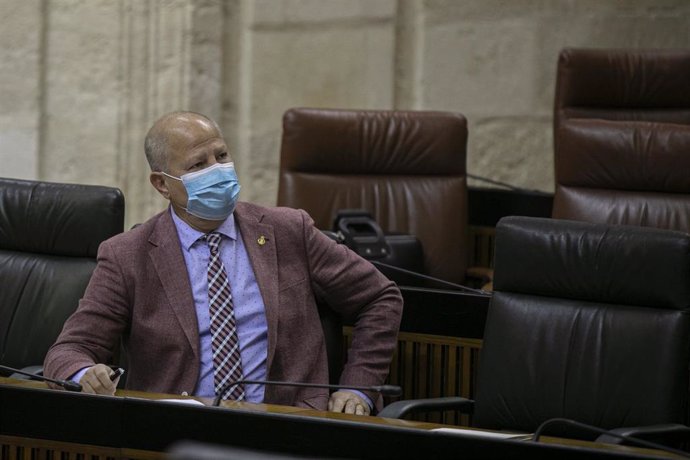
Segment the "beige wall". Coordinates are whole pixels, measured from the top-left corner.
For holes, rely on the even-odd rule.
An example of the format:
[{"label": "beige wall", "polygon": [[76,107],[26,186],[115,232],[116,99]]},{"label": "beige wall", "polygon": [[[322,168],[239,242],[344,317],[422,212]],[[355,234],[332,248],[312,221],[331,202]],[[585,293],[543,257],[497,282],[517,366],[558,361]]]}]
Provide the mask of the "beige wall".
[{"label": "beige wall", "polygon": [[683,0],[27,0],[0,0],[0,176],[120,186],[126,195],[128,225],[142,220],[165,205],[150,188],[142,149],[143,137],[152,120],[168,110],[193,109],[217,118],[224,129],[240,171],[244,199],[269,204],[275,203],[282,113],[292,106],[455,110],[468,116],[470,131],[468,171],[525,187],[549,191],[553,189],[551,119],[557,53],[562,47],[690,47],[690,2]]}]

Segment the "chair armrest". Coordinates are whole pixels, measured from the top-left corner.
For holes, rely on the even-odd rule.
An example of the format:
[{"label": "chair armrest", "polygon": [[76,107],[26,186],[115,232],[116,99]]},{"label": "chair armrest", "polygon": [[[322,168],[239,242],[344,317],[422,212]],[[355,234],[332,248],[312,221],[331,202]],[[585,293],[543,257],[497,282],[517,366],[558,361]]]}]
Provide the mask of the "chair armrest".
[{"label": "chair armrest", "polygon": [[386,406],[376,415],[380,417],[395,418],[401,418],[410,413],[439,411],[452,410],[460,410],[461,412],[471,414],[474,408],[474,401],[463,397],[442,397],[440,398],[418,399],[397,401]]},{"label": "chair armrest", "polygon": [[[679,424],[659,424],[655,425],[632,427],[623,427],[610,430],[610,432],[623,436],[627,436],[663,444],[665,441],[670,442],[674,442],[686,440],[690,440],[690,427]],[[613,444],[623,444],[625,440],[605,434],[601,434],[595,441],[598,442]]]}]

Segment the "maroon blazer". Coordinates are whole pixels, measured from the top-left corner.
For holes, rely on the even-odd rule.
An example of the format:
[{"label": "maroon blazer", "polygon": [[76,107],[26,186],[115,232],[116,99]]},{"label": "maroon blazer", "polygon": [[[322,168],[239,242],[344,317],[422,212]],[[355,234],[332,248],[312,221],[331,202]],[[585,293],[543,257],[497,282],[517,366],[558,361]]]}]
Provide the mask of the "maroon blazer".
[{"label": "maroon blazer", "polygon": [[[352,344],[340,380],[342,385],[380,385],[385,380],[396,343],[403,302],[397,287],[370,264],[342,245],[338,245],[318,231],[305,211],[283,208],[267,208],[240,202],[233,213],[251,261],[264,303],[268,329],[267,380],[329,383],[325,343],[315,299],[317,295],[341,315],[356,317]],[[133,229],[103,242],[99,248],[97,266],[76,312],[67,320],[59,337],[46,356],[44,367],[47,377],[66,379],[82,368],[98,363],[110,363],[122,337],[128,360],[127,389],[177,394],[194,392],[200,368],[200,342],[193,298],[176,229],[168,209]],[[307,407],[323,410],[327,407],[328,391],[323,389],[266,386],[264,402]],[[257,240],[263,236],[266,241],[262,246]],[[375,402],[381,399],[370,395]]]}]

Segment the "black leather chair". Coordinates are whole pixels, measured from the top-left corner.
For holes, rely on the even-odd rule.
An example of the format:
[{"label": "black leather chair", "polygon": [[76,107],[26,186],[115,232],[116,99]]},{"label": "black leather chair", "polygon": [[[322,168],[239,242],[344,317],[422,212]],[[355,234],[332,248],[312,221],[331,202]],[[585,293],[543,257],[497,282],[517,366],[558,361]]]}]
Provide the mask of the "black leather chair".
[{"label": "black leather chair", "polygon": [[[489,309],[480,361],[475,401],[454,397],[437,400],[400,401],[385,408],[379,416],[398,417],[415,411],[460,409],[473,412],[473,426],[490,429],[531,432],[548,419],[562,417],[606,429],[665,424],[687,424],[690,351],[690,234],[650,228],[522,217],[507,217],[498,222],[496,239],[494,293]],[[568,429],[551,434],[572,437],[589,437]],[[628,429],[627,434],[645,435],[644,429]],[[687,435],[687,427],[672,425],[676,429]]]},{"label": "black leather chair", "polygon": [[121,190],[109,187],[53,183],[0,178],[0,364],[17,368],[41,365],[48,349],[58,336],[67,317],[75,310],[95,267],[98,246],[104,240],[124,230],[124,199]]}]

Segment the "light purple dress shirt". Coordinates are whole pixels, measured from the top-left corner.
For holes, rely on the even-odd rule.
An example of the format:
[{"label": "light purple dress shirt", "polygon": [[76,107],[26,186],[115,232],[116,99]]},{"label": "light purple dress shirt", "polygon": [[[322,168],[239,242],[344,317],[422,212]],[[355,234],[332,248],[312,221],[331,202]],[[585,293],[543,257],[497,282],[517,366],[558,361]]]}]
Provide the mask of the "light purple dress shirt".
[{"label": "light purple dress shirt", "polygon": [[[221,258],[226,270],[230,283],[238,334],[244,379],[253,380],[266,380],[267,340],[267,325],[263,300],[246,250],[233,216],[222,223],[215,231],[223,235],[220,246]],[[178,217],[171,208],[170,211],[177,230],[192,289],[198,321],[201,350],[201,365],[199,378],[194,392],[195,396],[214,397],[212,350],[208,298],[208,285],[206,275],[210,258],[210,251],[205,241],[199,239],[205,234],[194,229]],[[246,401],[258,403],[264,402],[264,385],[245,385]],[[360,395],[372,407],[372,403],[368,396],[356,390],[347,390]]]},{"label": "light purple dress shirt", "polygon": [[[229,279],[240,348],[244,378],[254,380],[266,380],[267,340],[267,325],[263,300],[245,246],[232,216],[222,223],[215,231],[221,234],[220,255]],[[210,328],[207,274],[210,252],[207,243],[201,238],[205,234],[194,229],[178,217],[171,208],[170,210],[176,227],[192,290],[199,330],[201,358],[200,372],[194,394],[198,396],[215,397],[213,371],[212,348],[212,338]],[[264,385],[245,385],[246,401],[260,403],[264,398]]]}]

